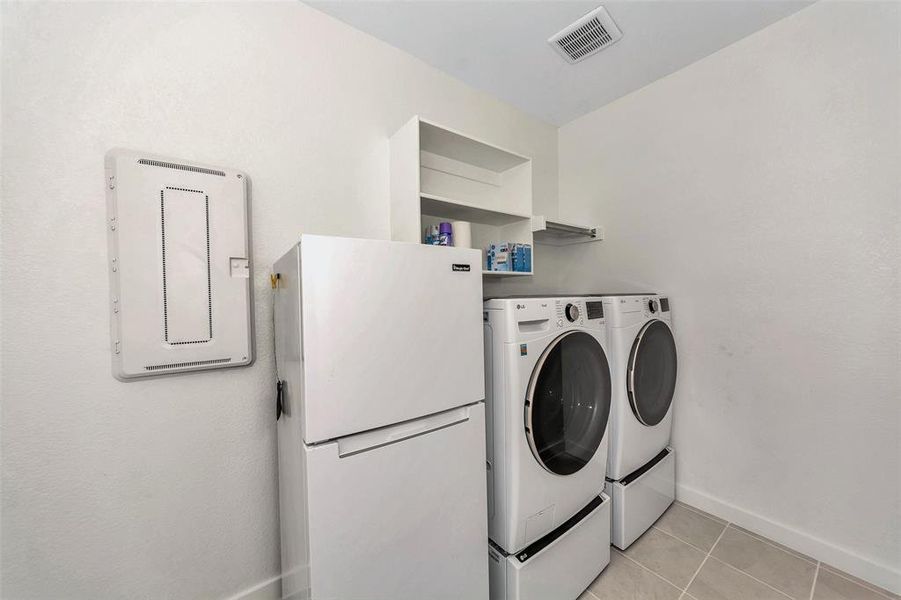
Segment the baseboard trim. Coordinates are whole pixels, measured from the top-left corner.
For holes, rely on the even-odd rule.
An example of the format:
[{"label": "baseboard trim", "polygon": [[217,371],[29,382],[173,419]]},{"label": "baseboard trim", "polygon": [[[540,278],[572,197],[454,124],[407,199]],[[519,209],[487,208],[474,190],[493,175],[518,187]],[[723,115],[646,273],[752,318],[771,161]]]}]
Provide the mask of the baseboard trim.
[{"label": "baseboard trim", "polygon": [[279,575],[259,583],[236,594],[226,600],[281,600],[281,576]]},{"label": "baseboard trim", "polygon": [[901,570],[885,564],[875,562],[860,555],[821,539],[714,497],[693,488],[680,484],[676,484],[676,498],[681,501],[775,541],[896,594],[901,594]]}]

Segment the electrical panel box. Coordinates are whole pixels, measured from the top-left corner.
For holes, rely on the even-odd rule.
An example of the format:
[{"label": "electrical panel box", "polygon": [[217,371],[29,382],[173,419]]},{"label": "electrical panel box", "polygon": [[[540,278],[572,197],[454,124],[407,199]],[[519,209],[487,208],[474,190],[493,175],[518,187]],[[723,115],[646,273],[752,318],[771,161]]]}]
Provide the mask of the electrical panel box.
[{"label": "electrical panel box", "polygon": [[240,171],[120,149],[109,150],[105,159],[110,290],[112,374],[120,380],[250,364],[253,358],[252,282],[246,174]]}]

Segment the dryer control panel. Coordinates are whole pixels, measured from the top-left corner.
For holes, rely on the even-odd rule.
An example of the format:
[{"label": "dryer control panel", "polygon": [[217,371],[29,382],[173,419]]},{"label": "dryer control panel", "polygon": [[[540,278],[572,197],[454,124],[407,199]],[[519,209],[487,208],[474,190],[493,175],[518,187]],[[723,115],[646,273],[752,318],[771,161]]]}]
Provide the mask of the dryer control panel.
[{"label": "dryer control panel", "polygon": [[664,313],[670,313],[669,301],[667,297],[657,296],[652,296],[648,297],[643,297],[641,300],[643,311],[646,317],[651,318],[657,318],[663,316],[668,316]]},{"label": "dryer control panel", "polygon": [[671,322],[671,306],[668,297],[657,294],[650,293],[646,294],[632,294],[617,296],[603,296],[605,313],[608,327],[625,327],[643,323],[651,319],[659,319],[667,322]]}]

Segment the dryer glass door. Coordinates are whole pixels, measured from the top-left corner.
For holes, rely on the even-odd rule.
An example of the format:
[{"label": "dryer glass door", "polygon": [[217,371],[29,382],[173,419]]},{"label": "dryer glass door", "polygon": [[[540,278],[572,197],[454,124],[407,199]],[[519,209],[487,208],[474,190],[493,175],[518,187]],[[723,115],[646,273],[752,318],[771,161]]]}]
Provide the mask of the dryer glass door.
[{"label": "dryer glass door", "polygon": [[577,330],[560,336],[551,343],[539,360],[532,375],[525,403],[526,433],[533,455],[546,470],[559,475],[569,475],[576,472],[589,462],[603,440],[610,411],[611,383],[608,361],[603,348],[592,335]]},{"label": "dryer glass door", "polygon": [[644,425],[651,426],[659,424],[666,415],[671,405],[675,389],[677,365],[676,348],[671,330],[662,320],[651,320],[642,329],[637,336],[632,348],[628,365],[627,380],[628,394],[632,410],[638,420]]}]

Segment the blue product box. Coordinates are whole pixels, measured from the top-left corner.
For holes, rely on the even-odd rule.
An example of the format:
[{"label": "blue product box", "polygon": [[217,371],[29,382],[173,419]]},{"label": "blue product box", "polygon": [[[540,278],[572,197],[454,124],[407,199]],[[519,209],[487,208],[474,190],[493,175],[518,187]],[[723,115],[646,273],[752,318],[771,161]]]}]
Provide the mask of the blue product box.
[{"label": "blue product box", "polygon": [[508,243],[497,243],[495,244],[490,244],[486,250],[486,269],[490,271],[501,272],[512,271],[512,254]]},{"label": "blue product box", "polygon": [[513,270],[517,272],[531,272],[532,268],[531,259],[531,244],[524,244],[518,243],[513,245]]}]

